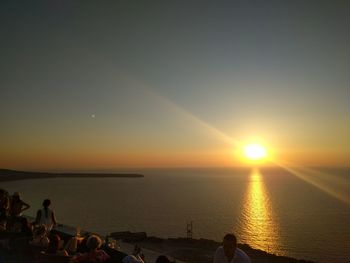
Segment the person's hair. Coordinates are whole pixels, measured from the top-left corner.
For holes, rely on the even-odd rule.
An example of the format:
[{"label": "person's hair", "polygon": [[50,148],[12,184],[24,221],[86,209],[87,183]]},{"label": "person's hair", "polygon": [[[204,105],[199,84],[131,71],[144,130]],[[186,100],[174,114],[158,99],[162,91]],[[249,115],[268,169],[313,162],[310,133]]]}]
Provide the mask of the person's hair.
[{"label": "person's hair", "polygon": [[237,240],[235,235],[233,233],[229,233],[224,236],[224,240],[232,242],[234,242],[234,244],[237,244]]},{"label": "person's hair", "polygon": [[48,217],[48,207],[49,207],[51,203],[50,199],[45,199],[42,204],[45,210],[45,217]]},{"label": "person's hair", "polygon": [[87,245],[87,247],[90,251],[98,248],[102,245],[102,241],[101,238],[96,235],[91,235],[87,240],[86,247]]},{"label": "person's hair", "polygon": [[60,240],[61,240],[58,234],[52,233],[50,233],[49,238],[49,245],[46,252],[48,253],[55,254],[59,249],[60,244]]}]

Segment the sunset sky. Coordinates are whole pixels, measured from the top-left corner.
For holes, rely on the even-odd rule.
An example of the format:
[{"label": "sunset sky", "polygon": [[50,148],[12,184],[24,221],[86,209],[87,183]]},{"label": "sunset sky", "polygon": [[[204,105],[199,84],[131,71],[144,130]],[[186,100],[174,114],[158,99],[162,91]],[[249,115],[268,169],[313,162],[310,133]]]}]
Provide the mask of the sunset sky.
[{"label": "sunset sky", "polygon": [[48,1],[36,2],[0,1],[1,36],[0,47],[1,93],[0,116],[0,168],[53,170],[58,169],[107,169],[125,167],[242,166],[237,147],[241,143],[259,141],[268,147],[276,160],[283,160],[298,165],[350,166],[350,3],[345,1],[275,1],[142,1]]}]

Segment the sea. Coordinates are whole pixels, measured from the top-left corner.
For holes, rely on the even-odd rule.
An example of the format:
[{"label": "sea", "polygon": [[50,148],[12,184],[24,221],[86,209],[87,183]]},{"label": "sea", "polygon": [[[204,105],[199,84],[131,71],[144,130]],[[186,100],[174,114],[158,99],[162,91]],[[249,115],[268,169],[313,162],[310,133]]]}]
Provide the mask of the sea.
[{"label": "sea", "polygon": [[117,231],[145,231],[149,236],[168,237],[187,237],[187,226],[192,225],[192,238],[202,238],[220,241],[226,233],[232,232],[236,234],[239,242],[248,244],[254,248],[281,255],[324,263],[335,262],[341,263],[350,262],[350,169],[346,168],[229,168],[183,168],[179,169],[145,169],[102,171],[106,172],[134,172],[143,174],[144,178],[68,178],[36,179],[2,182],[0,187],[12,193],[16,191],[20,192],[22,199],[32,206],[26,211],[27,215],[34,216],[45,198],[50,198],[59,223],[70,225],[105,235]]}]

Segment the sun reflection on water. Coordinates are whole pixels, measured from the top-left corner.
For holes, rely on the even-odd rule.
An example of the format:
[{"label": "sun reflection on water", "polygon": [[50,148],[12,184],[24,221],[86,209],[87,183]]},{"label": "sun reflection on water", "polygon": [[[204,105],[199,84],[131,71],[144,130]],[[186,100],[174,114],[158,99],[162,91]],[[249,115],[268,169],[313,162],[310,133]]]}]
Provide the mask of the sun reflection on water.
[{"label": "sun reflection on water", "polygon": [[244,200],[241,216],[239,219],[239,238],[242,243],[246,243],[255,248],[269,252],[279,254],[279,229],[274,217],[269,198],[262,175],[260,174],[258,170],[254,170],[250,175],[250,179]]}]

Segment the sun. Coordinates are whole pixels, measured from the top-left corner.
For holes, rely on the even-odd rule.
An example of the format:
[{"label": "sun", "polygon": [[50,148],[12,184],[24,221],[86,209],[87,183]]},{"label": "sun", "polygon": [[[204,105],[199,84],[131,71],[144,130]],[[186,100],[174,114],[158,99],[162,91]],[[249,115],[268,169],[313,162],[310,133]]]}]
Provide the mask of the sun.
[{"label": "sun", "polygon": [[267,150],[263,145],[255,143],[250,143],[252,144],[248,144],[243,147],[243,150],[245,158],[251,161],[261,161],[267,158]]}]

